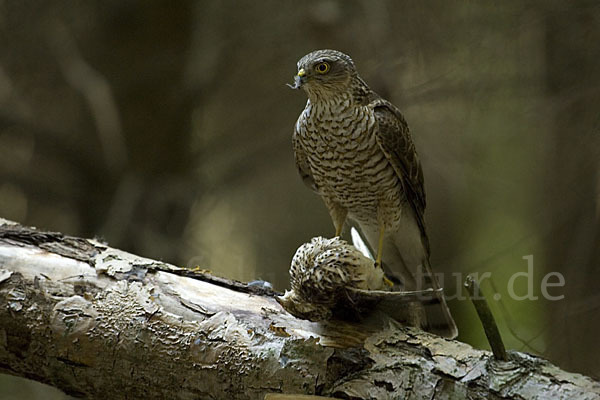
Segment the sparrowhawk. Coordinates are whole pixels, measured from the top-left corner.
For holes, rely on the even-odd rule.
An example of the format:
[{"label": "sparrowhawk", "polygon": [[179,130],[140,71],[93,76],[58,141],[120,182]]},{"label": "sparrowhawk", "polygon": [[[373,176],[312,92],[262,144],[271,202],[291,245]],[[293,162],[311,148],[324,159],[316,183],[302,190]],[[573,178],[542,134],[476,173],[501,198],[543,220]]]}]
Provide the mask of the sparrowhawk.
[{"label": "sparrowhawk", "polygon": [[331,50],[316,50],[299,59],[293,89],[301,88],[308,94],[308,100],[296,123],[293,136],[293,146],[297,167],[304,182],[322,197],[333,221],[337,237],[341,232],[347,217],[355,221],[377,255],[377,262],[384,265],[387,274],[401,283],[400,289],[411,291],[432,288],[439,294],[436,302],[425,302],[419,324],[426,329],[448,337],[456,337],[457,330],[429,263],[429,243],[424,222],[425,196],[422,169],[404,117],[396,107],[373,92],[358,74],[351,58],[342,52]]}]

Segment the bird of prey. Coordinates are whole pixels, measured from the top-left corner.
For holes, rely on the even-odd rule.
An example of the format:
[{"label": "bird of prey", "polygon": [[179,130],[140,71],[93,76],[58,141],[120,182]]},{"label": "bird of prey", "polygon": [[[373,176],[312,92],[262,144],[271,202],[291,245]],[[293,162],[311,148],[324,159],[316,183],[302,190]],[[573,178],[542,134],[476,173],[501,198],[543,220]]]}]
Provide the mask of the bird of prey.
[{"label": "bird of prey", "polygon": [[356,222],[376,255],[377,264],[385,266],[387,276],[399,283],[400,290],[410,291],[433,289],[439,294],[436,302],[423,302],[419,325],[428,330],[453,339],[457,334],[457,329],[429,263],[430,248],[424,221],[425,197],[422,169],[404,117],[395,106],[372,91],[358,74],[353,61],[347,54],[333,50],[316,50],[299,59],[293,88],[305,90],[308,100],[296,123],[293,135],[293,146],[297,167],[304,182],[323,199],[332,219],[336,236],[340,236],[347,217]]}]

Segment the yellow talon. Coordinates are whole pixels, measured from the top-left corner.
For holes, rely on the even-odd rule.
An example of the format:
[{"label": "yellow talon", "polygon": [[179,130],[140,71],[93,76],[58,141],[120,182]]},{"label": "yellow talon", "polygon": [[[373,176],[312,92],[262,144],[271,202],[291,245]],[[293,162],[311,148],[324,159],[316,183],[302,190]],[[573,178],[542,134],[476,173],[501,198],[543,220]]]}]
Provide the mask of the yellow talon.
[{"label": "yellow talon", "polygon": [[393,287],[394,285],[394,284],[390,279],[385,276],[383,278],[384,283],[390,287]]}]

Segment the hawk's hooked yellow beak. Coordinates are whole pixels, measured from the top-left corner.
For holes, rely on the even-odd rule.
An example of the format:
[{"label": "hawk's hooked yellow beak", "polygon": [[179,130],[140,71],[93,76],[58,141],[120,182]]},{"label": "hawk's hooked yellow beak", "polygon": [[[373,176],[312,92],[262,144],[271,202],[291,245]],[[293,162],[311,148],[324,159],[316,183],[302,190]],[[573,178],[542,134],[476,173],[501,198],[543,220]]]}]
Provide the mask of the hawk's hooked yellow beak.
[{"label": "hawk's hooked yellow beak", "polygon": [[304,68],[301,68],[297,73],[297,74],[294,78],[294,83],[293,85],[289,84],[287,84],[290,88],[295,89],[299,89],[305,81],[307,76],[306,72]]}]

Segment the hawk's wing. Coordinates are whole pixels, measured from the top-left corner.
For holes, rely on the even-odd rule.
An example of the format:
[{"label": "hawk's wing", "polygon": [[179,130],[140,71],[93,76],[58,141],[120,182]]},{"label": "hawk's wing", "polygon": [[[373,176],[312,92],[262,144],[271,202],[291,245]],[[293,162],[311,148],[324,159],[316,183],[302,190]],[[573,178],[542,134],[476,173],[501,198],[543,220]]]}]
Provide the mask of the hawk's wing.
[{"label": "hawk's wing", "polygon": [[389,102],[377,96],[368,104],[374,111],[376,121],[378,126],[376,140],[395,171],[401,183],[406,198],[413,212],[420,229],[422,238],[427,254],[429,254],[429,244],[425,227],[424,214],[426,203],[423,174],[420,162],[410,135],[408,126],[400,111]]},{"label": "hawk's wing", "polygon": [[[416,275],[418,287],[423,288],[432,288],[437,302],[423,304],[426,315],[426,325],[428,330],[449,338],[456,338],[458,331],[448,308],[436,277],[433,273],[429,261],[430,249],[425,227],[424,214],[426,203],[422,169],[413,143],[409,134],[408,125],[399,110],[386,100],[373,96],[369,106],[373,108],[378,127],[376,137],[377,142],[395,171],[402,185],[402,189],[421,233],[421,240],[425,253],[425,259],[421,260],[424,274],[420,273]],[[400,258],[403,258],[402,250],[406,247],[400,249]],[[403,244],[402,239],[400,243],[395,242],[396,246]]]},{"label": "hawk's wing", "polygon": [[293,136],[293,145],[294,155],[297,167],[300,175],[304,183],[316,193],[320,193],[315,182],[310,168],[307,162],[307,157],[303,147],[299,140],[298,136],[299,134],[295,125]]}]

